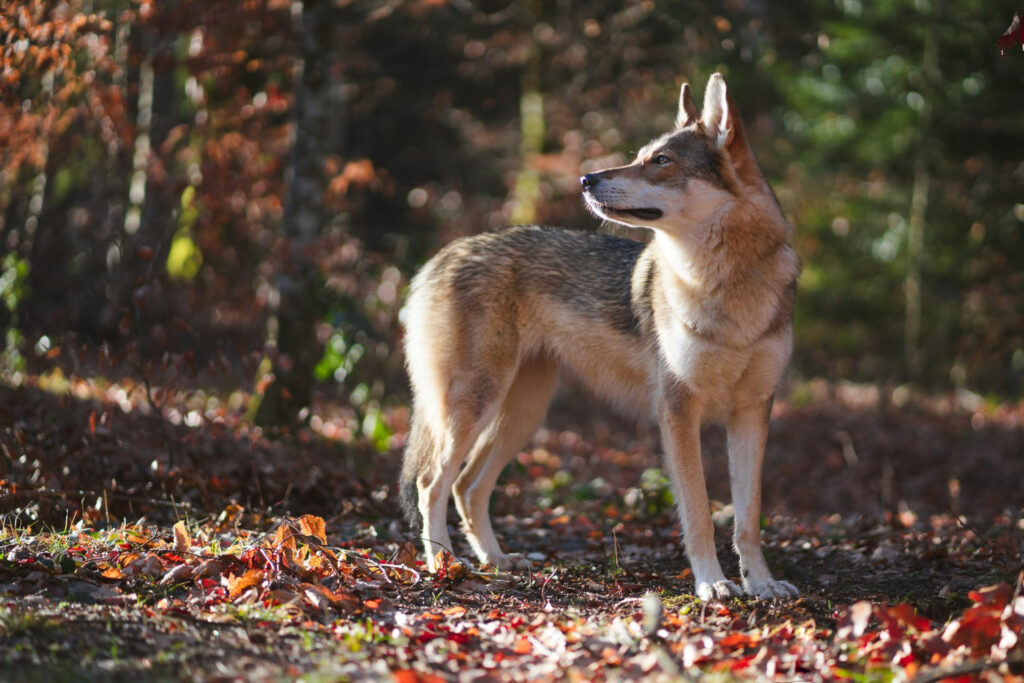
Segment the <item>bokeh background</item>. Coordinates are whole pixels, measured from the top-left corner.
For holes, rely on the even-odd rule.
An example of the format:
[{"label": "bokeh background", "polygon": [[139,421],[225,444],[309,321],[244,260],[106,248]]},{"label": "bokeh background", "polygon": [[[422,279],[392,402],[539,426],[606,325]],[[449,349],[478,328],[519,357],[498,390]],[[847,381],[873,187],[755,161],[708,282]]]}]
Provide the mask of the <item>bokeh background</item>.
[{"label": "bokeh background", "polygon": [[1016,8],[1008,2],[809,0],[788,3],[659,1],[279,0],[28,0],[4,3],[0,16],[0,316],[3,381],[127,401],[135,394],[176,422],[229,417],[280,429],[306,423],[332,438],[386,441],[397,426],[385,411],[409,400],[400,349],[399,310],[410,278],[438,247],[462,235],[528,221],[608,231],[585,212],[577,190],[579,174],[626,161],[648,138],[672,126],[679,85],[686,79],[700,92],[711,72],[724,73],[757,155],[793,223],[804,270],[799,285],[793,379],[877,385],[885,398],[906,390],[1020,404],[1024,358],[1024,52],[995,46]]}]

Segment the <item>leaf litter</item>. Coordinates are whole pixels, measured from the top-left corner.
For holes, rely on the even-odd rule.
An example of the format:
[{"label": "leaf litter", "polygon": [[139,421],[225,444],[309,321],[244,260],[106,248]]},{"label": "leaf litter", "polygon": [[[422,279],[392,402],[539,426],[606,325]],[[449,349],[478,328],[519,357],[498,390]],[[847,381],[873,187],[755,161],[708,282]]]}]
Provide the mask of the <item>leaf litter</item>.
[{"label": "leaf litter", "polygon": [[[1021,580],[1022,523],[1014,499],[961,502],[961,511],[950,510],[949,471],[937,466],[931,484],[876,467],[890,448],[907,448],[907,460],[936,456],[913,450],[914,441],[941,445],[944,428],[961,440],[997,473],[1019,468],[1019,422],[977,431],[923,413],[898,422],[831,407],[779,415],[773,431],[797,459],[768,465],[784,471],[808,458],[805,475],[825,489],[832,469],[877,491],[830,504],[813,499],[795,477],[766,483],[765,548],[774,573],[799,585],[803,597],[786,603],[745,598],[708,604],[695,599],[669,500],[656,473],[656,449],[618,425],[584,440],[577,415],[558,413],[514,466],[494,504],[498,537],[534,562],[531,572],[480,571],[460,545],[442,554],[439,574],[427,574],[410,529],[397,519],[391,477],[398,455],[374,454],[311,439],[272,441],[213,430],[181,430],[180,464],[166,463],[158,441],[136,415],[103,420],[110,432],[97,437],[93,407],[30,392],[4,389],[2,511],[0,538],[0,667],[15,680],[48,680],[54,675],[91,679],[165,678],[275,680],[284,678],[429,680],[680,679],[715,673],[726,678],[793,680],[1012,680],[1024,674],[1024,598]],[[738,573],[729,544],[730,507],[716,503],[716,536],[726,574]],[[841,457],[845,431],[857,450],[856,462]],[[977,485],[967,469],[955,464],[964,489]],[[878,492],[887,475],[892,478],[889,504]],[[1021,486],[1003,479],[991,488]]]}]

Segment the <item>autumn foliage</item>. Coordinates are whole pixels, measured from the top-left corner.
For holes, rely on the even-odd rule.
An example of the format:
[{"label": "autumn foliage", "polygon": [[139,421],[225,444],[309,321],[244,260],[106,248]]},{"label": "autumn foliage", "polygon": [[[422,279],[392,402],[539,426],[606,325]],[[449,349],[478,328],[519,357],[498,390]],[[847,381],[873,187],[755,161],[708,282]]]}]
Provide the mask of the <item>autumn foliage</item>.
[{"label": "autumn foliage", "polygon": [[[522,680],[721,677],[766,680],[1013,680],[1023,675],[1021,388],[1024,384],[1024,180],[1020,17],[1003,33],[1008,13],[984,2],[800,3],[395,1],[359,0],[19,0],[0,5],[0,679],[30,680],[117,678],[446,680],[485,677]],[[713,70],[726,73],[759,158],[793,224],[805,274],[799,284],[793,374],[775,405],[765,471],[763,534],[772,571],[801,588],[798,601],[697,602],[652,429],[613,416],[567,383],[547,423],[504,474],[492,504],[500,537],[534,563],[527,573],[480,572],[457,543],[429,575],[395,504],[396,475],[410,420],[399,325],[404,294],[419,264],[453,238],[525,220],[599,230],[579,200],[578,175],[622,163],[652,135],[670,127],[680,80],[702,83]],[[314,349],[304,370],[308,397],[279,392],[296,419],[277,429],[256,422],[267,389],[297,362],[285,341],[289,333]],[[732,579],[724,434],[705,433],[705,460],[719,552]],[[316,196],[311,230],[296,230],[296,177]],[[320,60],[311,60],[303,13],[319,11]],[[301,160],[294,150],[312,96],[319,112]],[[920,334],[906,335],[909,283],[920,293]],[[304,316],[286,301],[297,273],[306,279]],[[909,232],[916,195],[921,238],[911,259]]]}]

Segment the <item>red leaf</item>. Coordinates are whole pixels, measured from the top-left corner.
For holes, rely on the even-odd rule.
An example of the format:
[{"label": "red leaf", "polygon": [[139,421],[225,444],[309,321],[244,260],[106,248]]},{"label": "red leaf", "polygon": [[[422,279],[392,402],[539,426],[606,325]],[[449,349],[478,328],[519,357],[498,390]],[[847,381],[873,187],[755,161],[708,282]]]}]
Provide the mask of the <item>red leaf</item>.
[{"label": "red leaf", "polygon": [[886,629],[894,641],[901,638],[905,630],[910,629],[920,633],[930,630],[932,624],[929,620],[918,615],[912,606],[905,604],[894,606],[881,606],[876,609],[877,615],[885,624]]},{"label": "red leaf", "polygon": [[438,676],[419,672],[411,669],[405,669],[403,670],[397,670],[392,672],[395,683],[443,683],[444,679]]},{"label": "red leaf", "polygon": [[954,645],[966,645],[977,655],[987,654],[992,645],[998,642],[1001,634],[1001,609],[985,605],[979,605],[965,611],[959,620],[950,623],[943,634],[943,639]]},{"label": "red leaf", "polygon": [[997,40],[997,46],[1000,48],[1001,54],[1005,56],[1005,51],[1019,44],[1024,50],[1024,25],[1022,22],[1021,12],[1017,12],[1013,16],[1010,26],[1007,29]]},{"label": "red leaf", "polygon": [[1013,591],[1012,587],[1009,584],[1003,583],[993,585],[981,588],[975,591],[970,591],[968,595],[975,603],[993,606],[1001,609],[1006,605]]}]

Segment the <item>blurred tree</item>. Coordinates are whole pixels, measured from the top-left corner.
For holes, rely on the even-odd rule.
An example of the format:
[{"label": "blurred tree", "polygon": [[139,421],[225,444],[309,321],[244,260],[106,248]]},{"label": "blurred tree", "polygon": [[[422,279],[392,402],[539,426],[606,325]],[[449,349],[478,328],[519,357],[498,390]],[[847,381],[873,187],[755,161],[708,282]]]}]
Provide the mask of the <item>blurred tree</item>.
[{"label": "blurred tree", "polygon": [[[998,61],[998,51],[982,38],[1000,23],[982,2],[941,3],[919,0],[883,4],[844,0],[838,3],[816,2],[774,12],[778,28],[772,31],[772,62],[759,65],[779,94],[777,153],[788,157],[781,195],[795,215],[805,267],[798,310],[797,361],[808,372],[846,378],[903,380],[916,377],[929,384],[1000,385],[1000,391],[1017,392],[1024,373],[1024,350],[1019,365],[1011,360],[1024,341],[1019,308],[1003,296],[975,298],[976,272],[997,269],[1006,292],[1020,290],[1005,249],[1019,253],[1020,237],[1013,230],[1012,210],[1021,195],[1020,135],[1024,134],[1021,118],[1010,114],[1013,92],[1024,86],[1022,75]],[[980,309],[999,307],[1001,314],[979,316]],[[891,350],[902,346],[906,352],[898,359]],[[994,323],[1000,331],[981,328]]]},{"label": "blurred tree", "polygon": [[126,227],[129,238],[125,265],[127,285],[134,291],[145,272],[156,266],[159,272],[166,259],[179,214],[178,189],[174,180],[174,165],[169,134],[180,122],[181,80],[179,76],[178,53],[179,26],[182,22],[179,0],[166,0],[151,5],[132,33],[133,61],[139,63],[136,115],[138,136],[135,143],[138,168],[132,185],[132,206]]},{"label": "blurred tree", "polygon": [[300,422],[300,414],[311,402],[315,367],[323,352],[315,332],[315,324],[323,312],[323,278],[316,266],[315,249],[327,223],[323,202],[325,186],[323,144],[328,139],[331,113],[331,78],[332,36],[336,25],[332,0],[303,0],[298,25],[301,68],[295,82],[294,137],[287,178],[288,186],[284,217],[284,262],[277,276],[278,302],[273,312],[270,335],[275,346],[271,359],[272,380],[265,390],[255,414],[256,423],[267,428],[294,426]]},{"label": "blurred tree", "polygon": [[[761,161],[798,228],[798,248],[806,263],[799,301],[795,366],[802,374],[869,381],[919,379],[926,384],[1019,394],[1024,376],[1024,176],[1024,119],[1017,115],[1024,77],[1016,50],[1001,60],[994,42],[1008,19],[982,2],[810,0],[787,4],[644,0],[576,2],[353,1],[302,5],[286,0],[63,0],[28,0],[0,5],[0,215],[1,283],[16,282],[0,320],[26,352],[47,336],[67,349],[99,344],[150,359],[170,376],[191,351],[198,384],[214,381],[216,365],[251,377],[273,311],[266,379],[275,378],[259,417],[267,424],[292,422],[309,400],[311,363],[327,391],[342,392],[356,420],[402,388],[398,311],[407,277],[432,250],[460,235],[527,220],[593,229],[574,181],[580,173],[623,162],[649,138],[670,126],[679,82],[686,77],[700,90],[711,71],[724,70]],[[296,30],[292,8],[327,20]],[[29,364],[46,365],[50,354],[23,353]],[[141,279],[155,284],[133,299]],[[322,310],[318,292],[321,279],[328,294]],[[66,352],[53,362],[79,363]]]}]

